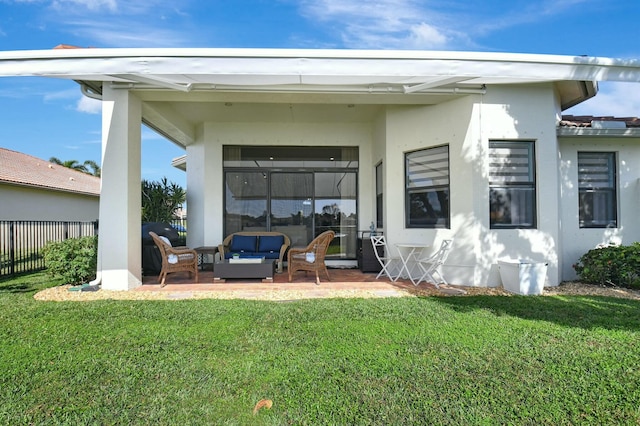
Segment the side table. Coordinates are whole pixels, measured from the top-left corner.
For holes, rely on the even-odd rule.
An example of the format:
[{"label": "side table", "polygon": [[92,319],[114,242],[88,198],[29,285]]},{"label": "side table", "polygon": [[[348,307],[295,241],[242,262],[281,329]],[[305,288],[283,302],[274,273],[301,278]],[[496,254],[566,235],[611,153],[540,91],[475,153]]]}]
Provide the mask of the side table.
[{"label": "side table", "polygon": [[[213,270],[213,266],[215,262],[215,256],[218,251],[218,246],[202,246],[194,248],[194,249],[198,255],[198,264],[201,270],[203,270],[206,263],[211,265],[211,270]],[[213,256],[211,262],[205,262],[205,260],[209,255]]]}]

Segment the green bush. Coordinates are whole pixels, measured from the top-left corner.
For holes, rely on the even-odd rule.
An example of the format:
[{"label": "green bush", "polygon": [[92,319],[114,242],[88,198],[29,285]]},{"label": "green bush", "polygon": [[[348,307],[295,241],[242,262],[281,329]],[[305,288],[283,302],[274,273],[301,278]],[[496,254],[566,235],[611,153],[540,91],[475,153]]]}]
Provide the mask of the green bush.
[{"label": "green bush", "polygon": [[44,256],[47,273],[54,278],[62,278],[65,283],[75,285],[85,283],[95,278],[97,265],[97,236],[91,236],[89,237],[73,238],[58,242],[50,242],[43,248]]},{"label": "green bush", "polygon": [[579,258],[578,263],[573,266],[581,281],[588,283],[629,288],[640,288],[640,243],[636,242],[629,246],[617,245],[612,245],[600,247],[590,250]]}]

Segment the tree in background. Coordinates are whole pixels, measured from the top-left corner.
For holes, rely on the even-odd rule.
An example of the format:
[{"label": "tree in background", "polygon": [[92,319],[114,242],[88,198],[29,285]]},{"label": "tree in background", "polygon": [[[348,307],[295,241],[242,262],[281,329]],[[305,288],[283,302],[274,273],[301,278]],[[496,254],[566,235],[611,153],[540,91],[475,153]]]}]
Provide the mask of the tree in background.
[{"label": "tree in background", "polygon": [[99,165],[95,162],[91,160],[88,160],[83,163],[80,163],[76,160],[71,160],[63,161],[55,157],[50,157],[49,162],[56,164],[88,174],[98,177],[102,176],[101,175],[101,169]]},{"label": "tree in background", "polygon": [[181,208],[186,199],[186,192],[180,185],[168,181],[165,176],[160,182],[152,181],[142,180],[142,222],[163,222],[168,223],[177,218],[176,211]]},{"label": "tree in background", "polygon": [[94,176],[99,177],[101,176],[101,167],[95,162],[91,160],[87,160],[82,164],[89,170],[86,172]]}]

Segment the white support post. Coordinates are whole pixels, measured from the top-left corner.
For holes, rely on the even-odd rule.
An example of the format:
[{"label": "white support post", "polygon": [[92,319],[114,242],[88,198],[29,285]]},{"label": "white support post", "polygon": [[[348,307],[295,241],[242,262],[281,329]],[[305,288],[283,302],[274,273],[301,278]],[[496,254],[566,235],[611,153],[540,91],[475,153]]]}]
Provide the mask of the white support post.
[{"label": "white support post", "polygon": [[103,95],[102,118],[102,181],[99,224],[99,273],[101,273],[102,288],[106,290],[130,290],[142,285],[141,255],[141,100],[128,91],[113,89],[105,84]]}]

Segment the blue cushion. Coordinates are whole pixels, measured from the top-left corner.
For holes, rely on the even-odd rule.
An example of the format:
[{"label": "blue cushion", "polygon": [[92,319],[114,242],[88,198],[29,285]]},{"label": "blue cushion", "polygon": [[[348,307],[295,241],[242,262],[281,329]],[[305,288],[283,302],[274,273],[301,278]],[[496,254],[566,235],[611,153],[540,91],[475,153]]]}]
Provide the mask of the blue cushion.
[{"label": "blue cushion", "polygon": [[254,252],[256,249],[257,236],[234,235],[232,239],[231,244],[230,251],[239,253],[244,252]]},{"label": "blue cushion", "polygon": [[284,237],[280,235],[281,236],[260,236],[258,246],[258,252],[280,252],[281,247],[284,243]]}]

